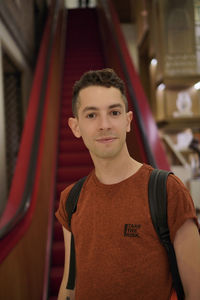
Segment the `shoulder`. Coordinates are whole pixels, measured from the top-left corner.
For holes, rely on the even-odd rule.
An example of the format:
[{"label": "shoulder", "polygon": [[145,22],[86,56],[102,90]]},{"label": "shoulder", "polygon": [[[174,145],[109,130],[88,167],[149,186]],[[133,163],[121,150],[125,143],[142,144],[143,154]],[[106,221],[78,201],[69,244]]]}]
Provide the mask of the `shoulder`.
[{"label": "shoulder", "polygon": [[168,179],[167,182],[167,188],[168,210],[168,219],[170,230],[171,236],[171,240],[174,241],[175,235],[178,229],[189,219],[193,219],[198,227],[199,225],[197,220],[196,213],[193,200],[188,189],[178,177],[172,174],[170,174]]},{"label": "shoulder", "polygon": [[[190,195],[189,191],[182,181],[175,175],[172,173],[168,175],[167,182],[167,194],[171,196],[176,195],[176,193],[180,193],[179,192],[183,194],[187,197],[191,198]],[[140,173],[141,177],[142,180],[146,177],[148,181],[152,172],[154,169],[153,167],[147,164],[144,164],[142,168],[142,172]],[[167,173],[167,169],[162,171],[166,171]]]},{"label": "shoulder", "polygon": [[185,184],[175,175],[174,174],[170,174],[167,181],[167,193],[169,198],[174,197],[172,198],[177,198],[177,199],[181,197],[181,198],[186,200],[190,202],[193,202],[189,191]]},{"label": "shoulder", "polygon": [[187,188],[184,184],[180,179],[180,178],[176,176],[176,175],[172,173],[172,174],[169,175],[167,183],[167,187],[170,188],[175,188],[179,190],[180,189],[186,191],[184,192],[189,192]]},{"label": "shoulder", "polygon": [[86,178],[83,183],[83,186],[81,183],[81,187],[79,187],[81,190],[81,194],[82,192],[85,188],[85,185],[86,187],[88,182],[90,179],[91,175],[90,173],[87,177],[81,178],[75,182],[66,187],[61,193],[60,198],[60,205],[62,205],[66,210],[66,203],[68,199],[70,193],[73,188],[78,184],[79,184],[80,181],[82,181],[82,179]]},{"label": "shoulder", "polygon": [[184,184],[178,177],[173,174],[170,174],[167,181],[167,191],[168,205],[170,212],[174,212],[178,213],[178,210],[183,213],[190,212],[195,213],[194,203],[192,198],[188,189]]},{"label": "shoulder", "polygon": [[[67,205],[68,202],[67,202],[69,195],[70,192],[77,182],[73,183],[68,186],[62,191],[60,195],[60,199],[57,211],[56,210],[55,214],[59,222],[69,231],[71,231],[69,227],[69,222],[68,211],[70,211],[66,208],[69,208],[69,210],[71,206]],[[70,203],[73,204],[73,201]],[[72,198],[71,198],[72,200],[74,199]]]},{"label": "shoulder", "polygon": [[75,181],[74,183],[73,183],[68,186],[61,192],[60,197],[60,201],[66,199],[67,199],[68,196],[71,190],[76,183]]},{"label": "shoulder", "polygon": [[68,186],[61,192],[60,199],[57,211],[55,212],[55,216],[56,216],[60,224],[66,228],[67,230],[71,230],[70,229],[68,225],[68,216],[66,210],[66,201],[69,193],[74,184],[74,183]]}]

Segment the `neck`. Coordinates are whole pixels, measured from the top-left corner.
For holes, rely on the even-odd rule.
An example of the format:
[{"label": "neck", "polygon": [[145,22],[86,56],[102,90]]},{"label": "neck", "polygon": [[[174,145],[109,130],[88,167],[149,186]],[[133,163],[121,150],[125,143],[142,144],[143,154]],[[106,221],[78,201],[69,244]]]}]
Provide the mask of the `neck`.
[{"label": "neck", "polygon": [[134,174],[143,165],[129,156],[128,150],[126,146],[125,150],[116,157],[112,158],[106,158],[108,159],[103,158],[93,157],[91,154],[94,163],[95,169],[95,173],[100,182],[104,183],[105,184],[114,184],[122,181]]}]

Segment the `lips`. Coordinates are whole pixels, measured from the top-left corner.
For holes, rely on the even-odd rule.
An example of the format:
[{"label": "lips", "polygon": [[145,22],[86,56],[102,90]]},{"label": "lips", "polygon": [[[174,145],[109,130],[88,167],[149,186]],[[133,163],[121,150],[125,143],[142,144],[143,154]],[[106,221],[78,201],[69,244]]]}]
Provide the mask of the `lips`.
[{"label": "lips", "polygon": [[113,141],[117,139],[116,137],[100,137],[102,138],[97,138],[96,141],[102,143],[108,143]]}]

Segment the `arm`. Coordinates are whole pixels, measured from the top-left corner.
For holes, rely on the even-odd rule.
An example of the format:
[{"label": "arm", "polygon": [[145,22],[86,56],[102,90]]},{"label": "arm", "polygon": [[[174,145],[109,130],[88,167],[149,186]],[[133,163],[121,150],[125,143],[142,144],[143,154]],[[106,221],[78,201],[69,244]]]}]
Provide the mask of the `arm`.
[{"label": "arm", "polygon": [[200,236],[196,225],[192,219],[189,219],[183,224],[177,232],[175,236],[174,245],[175,252],[176,254],[178,267],[184,290],[185,294],[185,300],[200,300]]},{"label": "arm", "polygon": [[69,271],[70,255],[71,236],[71,232],[67,230],[63,227],[64,240],[65,246],[65,258],[64,271],[62,280],[58,296],[58,300],[73,300],[75,299],[74,294],[75,294],[75,290],[70,290],[66,289],[67,282],[68,278]]}]

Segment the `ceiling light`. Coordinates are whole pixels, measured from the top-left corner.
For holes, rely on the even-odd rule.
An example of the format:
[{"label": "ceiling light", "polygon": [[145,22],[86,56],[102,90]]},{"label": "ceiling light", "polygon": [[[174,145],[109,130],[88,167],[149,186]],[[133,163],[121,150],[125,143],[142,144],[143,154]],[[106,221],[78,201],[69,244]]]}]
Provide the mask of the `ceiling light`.
[{"label": "ceiling light", "polygon": [[200,81],[198,82],[195,84],[194,83],[194,87],[197,91],[198,90],[200,89]]},{"label": "ceiling light", "polygon": [[156,66],[158,62],[157,59],[153,58],[151,61],[151,65]]},{"label": "ceiling light", "polygon": [[165,89],[165,85],[166,84],[162,83],[156,88],[160,91],[161,91]]}]

